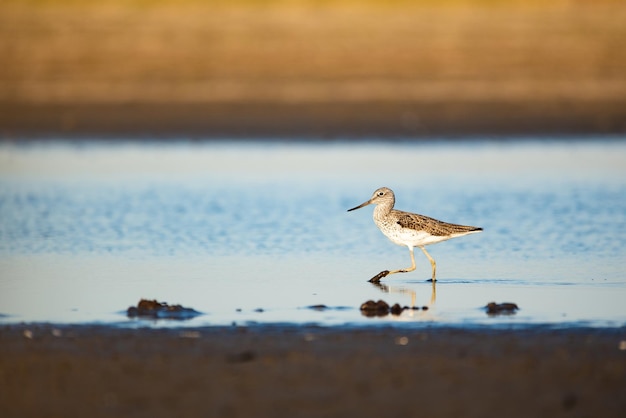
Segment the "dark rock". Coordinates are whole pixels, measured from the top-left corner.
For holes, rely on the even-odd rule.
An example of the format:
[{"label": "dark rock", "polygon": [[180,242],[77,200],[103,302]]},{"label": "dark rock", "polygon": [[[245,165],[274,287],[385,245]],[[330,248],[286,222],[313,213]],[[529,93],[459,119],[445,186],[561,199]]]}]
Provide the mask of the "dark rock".
[{"label": "dark rock", "polygon": [[403,312],[404,308],[403,308],[397,303],[390,308],[390,310],[391,314],[395,315],[399,315]]},{"label": "dark rock", "polygon": [[[402,306],[397,303],[390,307],[385,301],[381,300],[376,301],[368,300],[361,305],[360,308],[362,314],[369,317],[380,316],[385,316],[390,313],[394,315],[401,315],[404,310],[420,310],[420,307],[414,307]],[[426,306],[421,309],[428,309]]]},{"label": "dark rock", "polygon": [[151,300],[141,299],[136,307],[132,306],[127,309],[127,316],[131,318],[141,317],[139,318],[162,319],[189,319],[199,315],[201,315],[201,313],[193,309],[184,307],[180,305],[169,305],[164,302],[159,302],[155,300]]},{"label": "dark rock", "polygon": [[376,302],[372,300],[368,300],[361,305],[360,309],[363,314],[367,316],[386,316],[389,312],[389,305],[385,301],[381,300]]},{"label": "dark rock", "polygon": [[489,302],[485,307],[487,314],[491,315],[508,314],[513,314],[520,308],[514,303],[507,302],[498,304],[494,302]]}]

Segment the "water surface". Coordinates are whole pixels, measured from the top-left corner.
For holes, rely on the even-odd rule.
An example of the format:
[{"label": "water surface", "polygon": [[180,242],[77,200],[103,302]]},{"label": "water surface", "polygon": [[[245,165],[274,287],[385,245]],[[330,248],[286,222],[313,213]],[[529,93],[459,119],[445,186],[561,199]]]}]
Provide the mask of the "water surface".
[{"label": "water surface", "polygon": [[[297,323],[417,326],[527,326],[537,324],[557,326],[624,326],[626,319],[626,141],[604,139],[595,141],[451,142],[339,142],[321,143],[251,142],[166,143],[50,141],[0,145],[0,312],[3,322],[111,323],[132,326],[188,326],[263,323]],[[346,210],[364,201],[381,185],[395,190],[398,209],[421,213],[446,221],[484,227],[484,232],[431,246],[428,250],[438,263],[436,294],[429,282],[430,264],[420,251],[416,252],[417,271],[390,276],[378,287],[366,282],[378,271],[410,266],[408,249],[390,243],[373,225],[370,206],[348,214]],[[207,314],[185,322],[127,320],[122,311],[144,297],[192,307]],[[383,298],[386,302],[430,307],[383,318],[365,318],[358,308],[363,301]],[[521,309],[513,316],[488,317],[482,307],[489,301],[517,303]],[[325,310],[308,309],[312,305],[327,305]]]}]

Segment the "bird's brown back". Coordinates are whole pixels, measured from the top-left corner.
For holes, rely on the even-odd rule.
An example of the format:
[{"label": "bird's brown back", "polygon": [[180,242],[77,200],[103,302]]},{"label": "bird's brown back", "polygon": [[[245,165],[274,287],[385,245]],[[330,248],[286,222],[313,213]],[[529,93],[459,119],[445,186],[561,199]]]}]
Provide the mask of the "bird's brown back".
[{"label": "bird's brown back", "polygon": [[423,230],[434,236],[441,236],[461,234],[482,231],[482,228],[478,227],[455,224],[444,222],[427,216],[396,210],[392,210],[392,215],[397,218],[397,222],[401,227],[416,230]]}]

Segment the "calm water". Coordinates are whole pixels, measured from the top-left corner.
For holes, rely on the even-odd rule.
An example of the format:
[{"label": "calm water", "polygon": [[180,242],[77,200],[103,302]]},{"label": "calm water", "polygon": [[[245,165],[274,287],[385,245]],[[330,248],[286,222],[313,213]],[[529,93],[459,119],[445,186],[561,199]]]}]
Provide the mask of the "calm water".
[{"label": "calm water", "polygon": [[[110,323],[131,326],[192,326],[261,323],[297,323],[420,326],[525,326],[545,323],[554,326],[622,326],[626,324],[626,138],[621,140],[418,143],[267,143],[167,143],[47,142],[0,146],[0,322]],[[428,251],[439,262],[436,295],[428,282],[431,266],[420,251],[416,251],[417,271],[385,278],[381,288],[366,281],[381,270],[410,266],[408,249],[390,243],[373,225],[371,206],[348,214],[346,210],[364,201],[381,185],[396,191],[396,208],[426,214],[446,221],[482,226],[485,232],[430,246]],[[185,322],[127,320],[123,311],[142,297],[193,307],[206,314]],[[362,316],[358,308],[367,299],[430,307],[398,316],[372,319]],[[482,307],[490,302],[516,302],[522,309],[513,316],[488,317]],[[320,311],[307,308],[320,303],[330,308]]]}]

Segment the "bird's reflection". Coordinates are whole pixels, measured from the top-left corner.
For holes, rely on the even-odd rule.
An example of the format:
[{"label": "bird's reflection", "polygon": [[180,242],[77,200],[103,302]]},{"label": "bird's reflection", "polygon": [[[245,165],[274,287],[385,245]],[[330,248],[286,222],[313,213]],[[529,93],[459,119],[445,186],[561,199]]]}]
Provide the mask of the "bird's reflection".
[{"label": "bird's reflection", "polygon": [[[372,285],[378,288],[385,293],[392,293],[406,295],[406,294],[410,295],[411,299],[411,303],[410,308],[416,308],[416,300],[417,296],[415,290],[406,287],[396,286],[391,286],[383,283],[377,282],[372,282]],[[427,306],[430,308],[435,304],[436,300],[436,281],[432,281],[431,295],[429,303]]]}]

